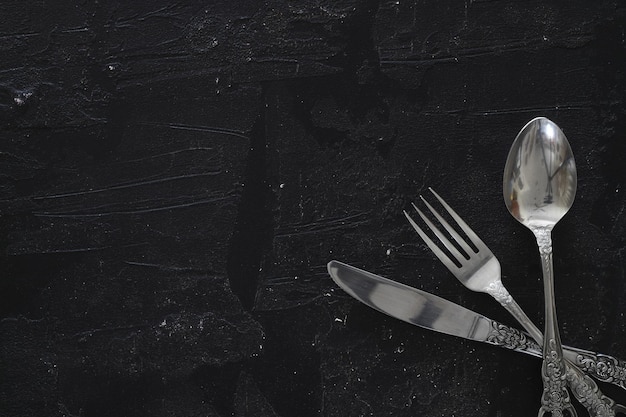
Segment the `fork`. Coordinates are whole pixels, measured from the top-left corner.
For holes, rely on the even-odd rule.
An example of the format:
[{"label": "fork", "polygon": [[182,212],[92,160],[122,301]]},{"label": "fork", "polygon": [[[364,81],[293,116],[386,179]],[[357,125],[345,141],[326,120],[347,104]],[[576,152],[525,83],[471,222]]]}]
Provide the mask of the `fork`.
[{"label": "fork", "polygon": [[[457,244],[458,249],[435,224],[413,203],[412,206],[431,231],[435,235],[451,256],[447,254],[422,230],[408,213],[404,211],[406,218],[422,239],[440,260],[464,286],[473,291],[487,293],[499,302],[524,328],[541,347],[543,343],[543,334],[528,317],[506,289],[501,280],[501,267],[499,261],[486,245],[449,205],[431,188],[429,189],[473,245],[475,249],[471,247],[461,235],[444,219],[424,197],[420,195],[420,199]],[[618,413],[626,414],[626,408],[602,394],[594,380],[582,372],[571,360],[565,359],[567,371],[565,377],[574,396],[589,412],[591,416],[604,417],[614,416]],[[566,409],[574,417],[578,414],[570,403]],[[559,412],[555,410],[552,417],[560,417]],[[538,414],[542,415],[543,408]]]}]

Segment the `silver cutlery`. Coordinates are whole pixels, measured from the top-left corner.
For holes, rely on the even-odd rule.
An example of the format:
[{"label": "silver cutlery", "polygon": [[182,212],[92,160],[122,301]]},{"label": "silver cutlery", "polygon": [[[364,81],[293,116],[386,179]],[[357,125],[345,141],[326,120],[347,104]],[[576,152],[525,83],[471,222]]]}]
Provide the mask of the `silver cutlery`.
[{"label": "silver cutlery", "polygon": [[[512,314],[537,343],[543,343],[543,336],[502,284],[500,263],[480,238],[439,195],[430,189],[432,193],[474,247],[469,244],[437,211],[426,199],[420,196],[424,204],[458,246],[458,247],[413,203],[413,207],[431,231],[448,251],[448,255],[423,231],[406,211],[404,213],[410,223],[424,241],[440,260],[464,286],[474,291],[488,293]],[[613,416],[612,401],[602,394],[593,380],[587,376],[572,362],[565,360],[565,369],[563,375],[564,384],[569,385],[574,395],[590,412],[592,416]],[[560,408],[566,409],[574,415],[573,406],[564,400],[556,404],[548,404],[553,408],[541,407],[540,415],[548,411],[558,415]]]},{"label": "silver cutlery", "polygon": [[[383,277],[341,262],[334,260],[328,263],[328,271],[333,280],[348,294],[368,306],[392,317],[417,326],[445,334],[485,343],[541,358],[542,347],[526,334],[438,296]],[[604,381],[609,382],[626,389],[626,363],[611,356],[564,346],[564,353],[569,360],[598,364],[584,369],[589,374]],[[605,405],[614,413],[626,414],[626,408],[606,398]],[[615,370],[609,379],[600,369],[604,368],[603,363]]]},{"label": "silver cutlery", "polygon": [[568,410],[575,416],[575,411],[569,401],[569,397],[566,387],[566,364],[563,357],[555,307],[551,233],[553,228],[572,206],[576,190],[577,177],[573,153],[565,136],[559,127],[547,118],[540,117],[532,120],[523,127],[511,147],[504,170],[503,187],[505,203],[513,217],[532,231],[536,238],[542,263],[545,305],[545,327],[543,345],[544,359],[542,369],[544,387],[540,416],[550,411],[554,417],[560,416],[562,410]]}]

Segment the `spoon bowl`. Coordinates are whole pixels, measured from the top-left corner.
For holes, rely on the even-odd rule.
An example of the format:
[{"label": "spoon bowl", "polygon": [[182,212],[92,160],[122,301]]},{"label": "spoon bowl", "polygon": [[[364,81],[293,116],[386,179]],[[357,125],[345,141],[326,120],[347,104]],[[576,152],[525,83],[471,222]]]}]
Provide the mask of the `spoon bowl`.
[{"label": "spoon bowl", "polygon": [[562,131],[555,123],[544,117],[540,117],[532,120],[524,126],[513,143],[504,170],[503,190],[505,203],[511,214],[520,222],[530,228],[541,227],[553,227],[567,212],[572,206],[576,192],[577,182],[576,166],[570,145]]}]

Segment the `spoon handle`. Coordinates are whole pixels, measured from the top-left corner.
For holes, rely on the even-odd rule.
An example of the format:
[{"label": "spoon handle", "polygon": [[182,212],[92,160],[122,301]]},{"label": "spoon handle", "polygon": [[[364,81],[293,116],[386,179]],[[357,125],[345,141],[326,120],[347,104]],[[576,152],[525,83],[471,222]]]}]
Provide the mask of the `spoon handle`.
[{"label": "spoon handle", "polygon": [[542,377],[544,384],[544,390],[541,400],[542,404],[539,416],[549,411],[553,417],[562,416],[562,411],[568,410],[573,417],[577,415],[571,403],[567,389],[567,372],[558,327],[555,304],[551,232],[551,227],[534,227],[533,231],[536,237],[541,258],[543,273],[545,305],[545,328],[543,344],[543,354]]},{"label": "spoon handle", "polygon": [[[588,411],[591,417],[613,417],[616,415],[615,410],[618,406],[613,400],[603,394],[593,379],[583,373],[580,368],[566,357],[565,359],[566,367],[566,382],[573,395]],[[543,335],[509,293],[500,281],[496,281],[495,285],[489,288],[498,288],[498,292],[488,291],[524,328],[536,342],[537,346],[543,344]],[[517,341],[526,340],[521,337],[511,337],[506,341]],[[530,342],[527,348],[532,348]],[[500,331],[508,330],[505,328]]]}]

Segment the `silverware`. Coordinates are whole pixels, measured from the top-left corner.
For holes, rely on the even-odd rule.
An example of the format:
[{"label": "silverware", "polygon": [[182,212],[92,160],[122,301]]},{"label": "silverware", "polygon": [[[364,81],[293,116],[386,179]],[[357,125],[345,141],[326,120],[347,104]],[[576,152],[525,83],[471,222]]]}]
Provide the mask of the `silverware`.
[{"label": "silverware", "polygon": [[[347,293],[364,304],[385,314],[413,325],[445,334],[494,345],[541,358],[542,347],[526,334],[438,296],[380,276],[344,263],[334,260],[328,263],[328,271],[333,280]],[[606,355],[564,346],[564,353],[570,360],[597,364],[583,369],[593,376],[626,389],[626,362]],[[601,370],[604,363],[617,370],[609,381]],[[610,401],[612,412],[626,414],[626,407]]]},{"label": "silverware", "polygon": [[553,228],[572,206],[576,190],[577,175],[572,150],[564,134],[556,124],[546,118],[540,117],[530,121],[520,132],[513,143],[506,162],[503,181],[503,189],[506,206],[515,218],[534,233],[541,257],[544,283],[545,311],[545,326],[543,347],[544,357],[542,372],[544,387],[540,416],[550,411],[554,417],[561,415],[562,410],[569,410],[575,417],[576,413],[570,402],[566,386],[566,364],[563,357],[555,307],[551,233]]},{"label": "silverware", "polygon": [[[448,255],[423,231],[405,210],[404,214],[410,223],[424,241],[440,260],[464,286],[474,291],[488,293],[507,309],[533,338],[537,343],[542,344],[543,336],[506,289],[501,281],[501,270],[500,263],[486,245],[460,217],[434,190],[430,190],[460,229],[467,237],[474,248],[450,225],[424,197],[419,196],[430,212],[458,245],[458,249],[435,224],[413,203],[413,207],[428,227],[448,251]],[[583,374],[577,366],[566,360],[564,378],[575,396],[590,412],[594,416],[610,416],[615,415],[611,407],[613,402],[601,393],[595,381]],[[542,413],[548,410],[542,407]],[[554,413],[555,409],[549,410]]]}]

